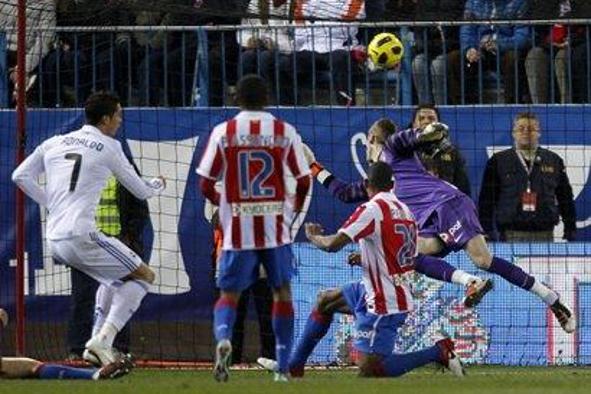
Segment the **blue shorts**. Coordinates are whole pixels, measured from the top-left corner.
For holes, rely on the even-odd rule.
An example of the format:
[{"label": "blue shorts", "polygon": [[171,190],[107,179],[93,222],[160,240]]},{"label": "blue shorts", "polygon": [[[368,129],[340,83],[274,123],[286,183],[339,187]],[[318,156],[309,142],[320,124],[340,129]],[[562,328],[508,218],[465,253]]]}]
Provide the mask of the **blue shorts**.
[{"label": "blue shorts", "polygon": [[446,254],[453,250],[455,252],[463,249],[469,240],[480,234],[485,234],[478,219],[478,215],[474,202],[466,195],[456,197],[438,206],[427,219],[424,224],[419,230],[420,237],[429,238],[437,237],[442,240],[445,245],[445,251],[441,254]]},{"label": "blue shorts", "polygon": [[366,290],[362,282],[352,282],[342,286],[341,290],[347,304],[353,313],[356,321],[355,339],[353,344],[356,350],[366,354],[375,354],[385,356],[391,355],[393,352],[398,328],[403,325],[407,317],[407,313],[401,313],[386,315],[378,315],[367,311],[365,299]]},{"label": "blue shorts", "polygon": [[278,288],[291,281],[294,271],[294,258],[290,244],[275,248],[254,250],[236,251],[223,251],[219,263],[219,272],[217,280],[217,285],[221,290],[235,292],[240,292],[251,286],[259,277],[259,265],[263,264],[267,276],[267,280],[271,288]]}]

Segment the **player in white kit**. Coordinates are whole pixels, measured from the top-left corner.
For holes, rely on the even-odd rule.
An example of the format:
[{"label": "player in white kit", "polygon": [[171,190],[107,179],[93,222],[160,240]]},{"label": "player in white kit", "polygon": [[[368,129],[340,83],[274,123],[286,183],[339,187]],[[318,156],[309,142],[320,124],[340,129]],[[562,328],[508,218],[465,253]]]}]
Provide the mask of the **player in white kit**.
[{"label": "player in white kit", "polygon": [[[47,240],[52,257],[57,261],[82,271],[101,283],[96,295],[95,318],[92,337],[86,344],[85,359],[106,365],[116,360],[112,347],[113,340],[138,308],[155,276],[152,270],[131,250],[116,238],[106,236],[98,231],[95,222],[95,211],[108,178],[113,174],[125,187],[139,199],[146,199],[162,192],[165,187],[164,178],[160,177],[145,182],[138,176],[124,154],[120,142],[114,138],[122,122],[122,109],[118,98],[108,93],[100,92],[89,96],[85,106],[86,124],[80,129],[64,135],[57,135],[46,140],[16,168],[11,177],[28,196],[47,209]],[[44,172],[46,177],[45,188],[38,183],[38,176]]]}]

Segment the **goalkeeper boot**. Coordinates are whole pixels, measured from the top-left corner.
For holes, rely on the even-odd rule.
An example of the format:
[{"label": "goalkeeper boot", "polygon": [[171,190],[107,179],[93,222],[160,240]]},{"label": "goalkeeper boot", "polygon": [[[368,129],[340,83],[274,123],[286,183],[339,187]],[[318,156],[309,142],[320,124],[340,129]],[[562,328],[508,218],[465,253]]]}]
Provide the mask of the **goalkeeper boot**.
[{"label": "goalkeeper boot", "polygon": [[86,351],[97,359],[100,363],[100,365],[105,366],[117,360],[111,346],[108,346],[98,335],[91,338],[85,345]]},{"label": "goalkeeper boot", "polygon": [[560,324],[564,331],[568,333],[573,333],[575,330],[577,325],[576,320],[574,314],[569,307],[564,304],[558,298],[550,307],[551,310]]},{"label": "goalkeeper boot", "polygon": [[216,359],[214,369],[214,379],[219,382],[224,382],[228,381],[229,375],[229,362],[232,350],[232,347],[230,341],[226,339],[219,341],[216,347]]},{"label": "goalkeeper boot", "polygon": [[463,301],[464,306],[468,308],[472,308],[478,305],[486,294],[493,289],[494,285],[493,281],[490,278],[485,280],[475,280],[469,283],[466,289],[466,293],[465,297]]},{"label": "goalkeeper boot", "polygon": [[259,357],[258,359],[257,357],[257,364],[264,369],[270,372],[276,372],[278,369],[278,364],[275,360],[263,357]]},{"label": "goalkeeper boot", "polygon": [[128,357],[124,357],[119,359],[112,363],[106,365],[98,370],[96,375],[96,379],[114,379],[119,378],[126,375],[130,373],[133,368],[132,362]]},{"label": "goalkeeper boot", "polygon": [[439,348],[441,357],[440,362],[443,366],[452,372],[455,376],[460,377],[464,377],[465,373],[462,362],[455,352],[454,349],[454,342],[450,338],[446,338],[436,342],[436,344]]}]

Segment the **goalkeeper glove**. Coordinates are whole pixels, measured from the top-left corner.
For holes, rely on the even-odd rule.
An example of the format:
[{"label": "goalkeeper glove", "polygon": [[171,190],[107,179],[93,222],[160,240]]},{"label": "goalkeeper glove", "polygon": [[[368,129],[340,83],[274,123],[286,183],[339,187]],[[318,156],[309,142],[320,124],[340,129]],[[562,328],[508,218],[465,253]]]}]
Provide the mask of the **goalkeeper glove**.
[{"label": "goalkeeper glove", "polygon": [[418,134],[417,139],[420,142],[434,142],[439,141],[448,136],[449,129],[447,125],[437,122],[435,122],[428,125]]},{"label": "goalkeeper glove", "polygon": [[316,178],[323,171],[325,171],[323,166],[316,160],[314,152],[311,149],[308,145],[304,144],[303,145],[304,157],[305,157],[307,164],[308,164],[312,174],[312,176]]}]

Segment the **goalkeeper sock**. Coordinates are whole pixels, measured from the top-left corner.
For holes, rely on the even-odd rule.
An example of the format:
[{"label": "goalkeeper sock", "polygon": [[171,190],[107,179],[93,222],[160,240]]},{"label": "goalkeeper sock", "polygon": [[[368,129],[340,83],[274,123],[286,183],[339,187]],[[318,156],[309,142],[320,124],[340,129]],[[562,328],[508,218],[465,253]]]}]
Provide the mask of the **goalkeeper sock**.
[{"label": "goalkeeper sock", "polygon": [[427,255],[419,254],[416,260],[415,270],[418,272],[423,274],[430,278],[446,282],[453,282],[453,276],[457,269],[442,259]]},{"label": "goalkeeper sock", "polygon": [[98,334],[99,331],[103,325],[106,318],[110,310],[113,298],[114,291],[114,287],[103,284],[101,284],[97,290],[95,298],[94,320],[92,330],[92,337]]},{"label": "goalkeeper sock", "polygon": [[558,294],[556,292],[549,288],[541,282],[535,278],[534,284],[529,291],[535,294],[539,297],[549,306],[553,305],[559,298]]},{"label": "goalkeeper sock", "polygon": [[529,291],[534,284],[535,278],[524,271],[518,266],[498,257],[493,257],[490,267],[488,269],[489,272],[494,273],[502,277],[509,282],[519,287]]},{"label": "goalkeeper sock", "polygon": [[289,368],[299,368],[304,366],[308,358],[320,340],[325,336],[329,329],[332,321],[332,315],[324,315],[318,312],[315,308],[310,314],[308,318],[302,335],[296,346],[296,347],[289,360]]},{"label": "goalkeeper sock", "polygon": [[439,348],[436,345],[420,351],[403,354],[393,354],[383,359],[381,365],[381,371],[377,371],[378,375],[390,377],[394,377],[402,375],[412,370],[430,363],[439,361],[441,357]]},{"label": "goalkeeper sock", "polygon": [[40,379],[48,380],[61,379],[76,379],[91,380],[95,379],[96,369],[89,369],[77,368],[53,364],[42,364],[35,370],[35,375]]},{"label": "goalkeeper sock", "polygon": [[232,298],[225,296],[220,296],[214,307],[214,335],[217,342],[224,340],[230,340],[232,335],[234,324],[236,320],[236,313],[237,303]]},{"label": "goalkeeper sock", "polygon": [[[120,286],[116,287],[113,296],[113,302],[105,322],[101,328],[99,335],[106,337],[105,342],[107,346],[112,346],[116,333],[122,329],[139,307],[148,290],[149,286],[146,282],[139,280],[130,280],[125,282]],[[112,327],[116,328],[113,331]]]},{"label": "goalkeeper sock", "polygon": [[470,274],[464,271],[458,269],[452,274],[451,281],[452,283],[459,284],[464,286],[468,286],[471,283],[475,281],[481,281],[482,279],[476,276]]},{"label": "goalkeeper sock", "polygon": [[272,314],[272,325],[276,340],[276,359],[278,363],[278,372],[287,374],[289,367],[288,363],[293,343],[294,329],[294,311],[291,301],[276,301],[273,303]]}]

